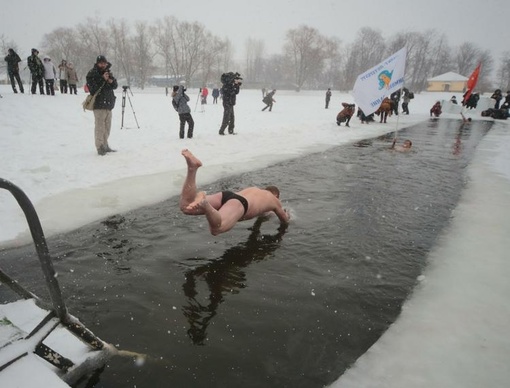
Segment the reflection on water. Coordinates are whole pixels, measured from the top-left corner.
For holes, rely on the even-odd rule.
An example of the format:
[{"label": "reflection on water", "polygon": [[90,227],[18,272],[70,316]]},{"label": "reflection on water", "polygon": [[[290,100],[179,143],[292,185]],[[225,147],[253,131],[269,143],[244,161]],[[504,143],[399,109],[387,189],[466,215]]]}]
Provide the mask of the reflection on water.
[{"label": "reflection on water", "polygon": [[[288,228],[280,228],[276,218],[242,222],[226,235],[211,237],[203,217],[185,217],[179,211],[177,198],[95,223],[68,234],[50,240],[49,245],[70,311],[102,338],[123,348],[152,355],[142,368],[126,360],[113,359],[100,375],[95,387],[164,387],[293,387],[318,388],[334,381],[371,346],[398,316],[403,303],[412,290],[441,231],[447,227],[466,180],[465,172],[477,145],[492,124],[488,122],[475,122],[463,127],[459,120],[433,120],[399,131],[399,140],[410,138],[414,147],[409,154],[389,151],[394,133],[347,145],[222,180],[205,187],[206,191],[235,190],[250,185],[265,186],[276,183],[280,187],[284,204],[294,216]],[[1,267],[40,294],[34,274],[39,270],[32,246],[0,252]],[[0,285],[0,298],[6,298]]]},{"label": "reflection on water", "polygon": [[[226,250],[220,258],[212,260],[191,258],[187,260],[186,265],[201,261],[208,261],[204,264],[200,264],[185,272],[185,282],[182,287],[188,303],[181,308],[190,325],[188,334],[195,345],[203,345],[207,335],[207,329],[212,318],[216,315],[218,307],[224,300],[225,295],[236,294],[242,289],[246,287],[246,273],[242,270],[254,262],[264,260],[276,250],[287,229],[287,225],[281,225],[278,229],[278,233],[272,235],[266,234],[262,235],[260,229],[262,224],[267,218],[259,217],[250,229],[251,231],[246,242],[241,243]],[[201,281],[206,283],[209,294],[207,304],[201,303],[198,297],[197,283]]]}]

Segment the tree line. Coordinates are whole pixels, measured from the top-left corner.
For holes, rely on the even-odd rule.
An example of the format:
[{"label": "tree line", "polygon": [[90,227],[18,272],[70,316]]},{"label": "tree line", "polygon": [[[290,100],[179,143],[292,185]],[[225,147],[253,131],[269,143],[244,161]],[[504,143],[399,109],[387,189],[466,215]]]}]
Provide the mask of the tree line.
[{"label": "tree line", "polygon": [[[337,38],[325,37],[317,29],[304,25],[287,31],[282,50],[280,54],[266,55],[264,41],[250,38],[246,40],[244,60],[240,64],[233,61],[234,48],[229,39],[216,37],[202,23],[181,21],[171,16],[166,16],[151,23],[142,20],[131,25],[124,20],[112,19],[104,23],[100,18],[90,18],[74,27],[58,28],[43,36],[41,50],[58,62],[62,59],[73,62],[82,74],[89,70],[98,54],[103,54],[112,62],[117,79],[124,79],[129,84],[144,88],[156,74],[161,77],[164,84],[171,85],[182,78],[191,86],[219,84],[221,73],[229,71],[238,71],[243,74],[245,87],[267,87],[281,89],[324,89],[330,87],[337,90],[351,90],[358,75],[406,45],[407,49],[406,87],[417,92],[426,89],[429,78],[451,71],[468,77],[478,63],[482,63],[482,69],[477,88],[483,92],[499,88],[510,91],[510,50],[495,61],[489,50],[485,50],[469,42],[451,47],[445,34],[432,30],[422,32],[412,31],[401,31],[385,39],[379,30],[368,27],[360,28],[353,43],[344,43]],[[6,53],[8,47],[16,47],[2,35],[0,41]]]}]

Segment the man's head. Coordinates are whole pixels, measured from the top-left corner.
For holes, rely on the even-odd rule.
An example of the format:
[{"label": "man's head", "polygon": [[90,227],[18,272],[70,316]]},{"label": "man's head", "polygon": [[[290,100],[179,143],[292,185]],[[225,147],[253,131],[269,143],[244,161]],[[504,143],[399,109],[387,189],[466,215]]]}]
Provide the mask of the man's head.
[{"label": "man's head", "polygon": [[34,48],[33,47],[31,51],[33,55],[38,55],[39,53],[40,52],[36,49]]},{"label": "man's head", "polygon": [[407,139],[407,141],[406,139],[403,143],[403,147],[406,148],[411,148],[412,146],[412,141]]},{"label": "man's head", "polygon": [[108,65],[108,62],[105,56],[103,55],[98,55],[96,59],[96,65],[101,69],[106,69]]},{"label": "man's head", "polygon": [[269,185],[271,186],[268,186],[264,189],[272,193],[277,198],[279,198],[280,194],[280,193],[279,189],[275,186]]}]

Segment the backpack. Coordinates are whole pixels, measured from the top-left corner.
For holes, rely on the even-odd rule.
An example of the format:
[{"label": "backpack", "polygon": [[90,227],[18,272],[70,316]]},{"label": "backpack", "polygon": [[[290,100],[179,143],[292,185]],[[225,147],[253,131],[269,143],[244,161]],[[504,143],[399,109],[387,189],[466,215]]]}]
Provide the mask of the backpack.
[{"label": "backpack", "polygon": [[411,99],[414,99],[414,93],[413,92],[409,92],[408,96],[410,100]]}]

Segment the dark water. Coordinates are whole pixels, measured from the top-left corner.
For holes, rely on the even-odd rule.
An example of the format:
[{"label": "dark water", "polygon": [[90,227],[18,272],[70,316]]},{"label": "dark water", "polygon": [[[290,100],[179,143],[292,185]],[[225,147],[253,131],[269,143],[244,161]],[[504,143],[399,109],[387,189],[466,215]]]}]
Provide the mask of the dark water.
[{"label": "dark water", "polygon": [[[426,257],[442,229],[447,226],[465,183],[465,170],[478,143],[491,126],[491,122],[477,122],[462,128],[459,122],[440,119],[399,131],[399,139],[410,138],[414,144],[412,152],[406,154],[388,151],[392,135],[335,148],[220,181],[204,189],[210,191],[276,184],[281,188],[284,205],[292,210],[293,219],[288,228],[280,228],[276,218],[240,223],[230,233],[217,237],[210,236],[204,218],[184,216],[178,211],[178,198],[160,204],[113,217],[50,240],[49,245],[70,311],[103,339],[125,349],[149,354],[149,359],[141,366],[126,358],[114,358],[89,386],[104,387],[321,387],[334,381],[373,344],[396,318],[426,264]],[[0,252],[2,268],[40,295],[45,294],[33,274],[38,267],[31,246]],[[0,288],[0,299],[7,299],[5,289]]]}]

